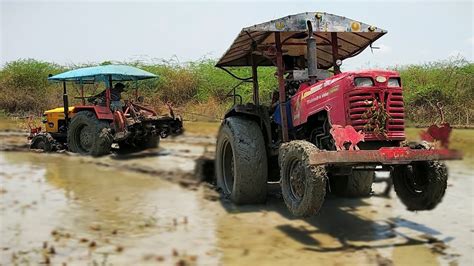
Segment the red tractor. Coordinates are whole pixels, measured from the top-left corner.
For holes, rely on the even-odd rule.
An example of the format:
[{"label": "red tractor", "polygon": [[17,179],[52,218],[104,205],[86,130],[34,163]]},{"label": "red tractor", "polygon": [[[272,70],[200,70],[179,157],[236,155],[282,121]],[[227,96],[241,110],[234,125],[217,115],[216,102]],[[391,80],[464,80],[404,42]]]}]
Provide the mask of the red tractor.
[{"label": "red tractor", "polygon": [[[280,181],[284,202],[294,216],[310,216],[319,212],[328,191],[342,196],[357,197],[369,196],[376,171],[390,171],[396,193],[409,210],[432,210],[442,200],[447,186],[447,169],[440,160],[461,159],[461,153],[446,148],[436,149],[426,143],[405,143],[405,121],[402,82],[397,71],[371,70],[340,73],[341,60],[357,55],[387,32],[382,29],[344,17],[326,13],[308,12],[282,18],[244,28],[216,65],[243,82],[253,82],[253,103],[243,104],[235,88],[228,94],[234,97],[234,106],[226,113],[218,135],[215,161],[217,184],[230,199],[237,204],[260,203],[267,199],[267,181]],[[257,66],[275,66],[279,85],[269,106],[260,104]],[[252,76],[246,78],[238,77],[225,67],[236,67],[252,66]]]},{"label": "red tractor", "polygon": [[[138,96],[137,88],[134,93],[135,99],[123,100],[120,95],[125,86],[122,82],[133,81],[156,78],[156,75],[134,67],[122,65],[108,65],[102,66],[82,68],[73,70],[49,77],[48,80],[63,83],[63,107],[48,110],[44,112],[44,131],[39,127],[32,127],[30,136],[32,149],[41,149],[47,151],[66,149],[72,152],[89,155],[98,156],[108,154],[111,150],[112,144],[116,143],[121,151],[131,152],[158,147],[159,140],[168,136],[181,134],[183,130],[182,120],[180,116],[175,116],[173,111],[169,105],[170,115],[160,116],[151,108],[143,105],[143,98]],[[81,89],[81,104],[70,107],[66,86],[68,82],[77,84]],[[106,89],[99,95],[84,97],[84,84],[93,84],[104,81]]]}]

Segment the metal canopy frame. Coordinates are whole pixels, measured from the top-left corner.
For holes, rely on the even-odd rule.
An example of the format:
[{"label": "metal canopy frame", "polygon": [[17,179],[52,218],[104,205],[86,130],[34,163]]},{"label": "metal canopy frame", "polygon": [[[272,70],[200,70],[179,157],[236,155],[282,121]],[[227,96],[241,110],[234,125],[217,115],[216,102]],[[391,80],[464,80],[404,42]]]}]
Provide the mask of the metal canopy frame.
[{"label": "metal canopy frame", "polygon": [[[343,60],[349,58],[358,54],[387,32],[380,28],[348,18],[327,13],[321,12],[307,12],[281,18],[249,27],[243,28],[232,44],[215,65],[219,67],[244,66],[252,66],[252,55],[255,55],[257,61],[259,66],[275,66],[274,62],[266,56],[271,52],[271,47],[275,47],[275,41],[274,32],[280,32],[284,54],[295,55],[306,55],[305,49],[298,49],[298,46],[305,45],[304,40],[307,29],[307,21],[310,21],[313,26],[315,36],[317,40],[318,51],[322,52],[318,57],[318,68],[323,69],[328,69],[335,65],[332,59],[333,51],[333,43],[337,41],[337,59]],[[251,47],[256,44],[257,54]]]},{"label": "metal canopy frame", "polygon": [[357,55],[386,33],[387,31],[361,22],[344,17],[322,12],[307,12],[281,18],[242,29],[238,36],[217,63],[216,67],[221,68],[235,77],[226,67],[252,66],[252,77],[239,80],[253,81],[253,101],[255,105],[259,105],[259,90],[257,72],[258,66],[277,66],[280,108],[282,123],[282,139],[284,143],[289,140],[286,108],[285,85],[284,77],[285,71],[283,56],[304,57],[307,63],[308,71],[312,84],[316,81],[316,69],[328,69],[333,67],[335,75],[341,72],[335,61],[343,60]]}]

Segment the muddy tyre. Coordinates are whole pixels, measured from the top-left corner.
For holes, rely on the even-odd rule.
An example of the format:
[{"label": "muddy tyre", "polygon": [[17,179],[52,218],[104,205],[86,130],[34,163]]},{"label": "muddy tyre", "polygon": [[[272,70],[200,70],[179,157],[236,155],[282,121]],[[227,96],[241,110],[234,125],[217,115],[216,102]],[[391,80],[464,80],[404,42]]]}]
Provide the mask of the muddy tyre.
[{"label": "muddy tyre", "polygon": [[290,212],[295,216],[302,217],[306,217],[314,215],[318,213],[325,199],[327,176],[326,171],[324,166],[310,166],[309,161],[310,153],[319,152],[318,148],[313,144],[306,141],[298,140],[286,143],[281,146],[279,153],[279,160],[282,192],[285,203]]},{"label": "muddy tyre", "polygon": [[337,176],[330,176],[330,188],[332,193],[338,196],[345,197],[355,198],[360,197],[367,197],[371,195],[372,189],[372,184],[374,180],[375,176],[375,171],[353,171],[351,175]]},{"label": "muddy tyre", "polygon": [[397,166],[391,173],[394,188],[397,195],[409,211],[432,210],[441,202],[447,187],[447,181],[448,175],[446,166],[442,163],[435,161],[431,161],[427,162],[416,162],[409,165]]},{"label": "muddy tyre", "polygon": [[223,194],[228,197],[236,204],[253,204],[265,202],[267,194],[267,157],[264,139],[259,125],[255,122],[242,117],[229,117],[224,120],[220,128],[217,140],[215,165],[216,179],[218,187],[222,190]]},{"label": "muddy tyre", "polygon": [[87,111],[82,111],[73,116],[69,127],[67,137],[69,151],[86,155],[99,156],[109,154],[113,140],[109,124],[109,122],[97,119],[94,113]]},{"label": "muddy tyre", "polygon": [[35,149],[42,150],[45,152],[49,152],[53,151],[53,143],[54,139],[48,134],[39,134],[34,137],[33,138],[31,141],[30,149]]}]

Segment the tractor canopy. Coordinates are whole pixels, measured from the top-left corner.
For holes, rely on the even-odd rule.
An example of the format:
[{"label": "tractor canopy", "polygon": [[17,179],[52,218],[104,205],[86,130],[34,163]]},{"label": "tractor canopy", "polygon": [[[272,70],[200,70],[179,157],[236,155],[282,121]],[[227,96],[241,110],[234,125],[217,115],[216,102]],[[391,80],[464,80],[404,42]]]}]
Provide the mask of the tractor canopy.
[{"label": "tractor canopy", "polygon": [[81,68],[69,71],[49,77],[48,80],[55,81],[70,81],[80,83],[90,83],[104,81],[130,81],[148,79],[153,78],[157,78],[157,76],[151,73],[135,67],[123,65],[103,65],[105,66],[100,66]]},{"label": "tractor canopy", "polygon": [[252,66],[252,56],[258,66],[274,66],[275,50],[275,33],[279,32],[280,36],[283,55],[295,57],[303,57],[307,59],[306,39],[308,38],[308,22],[312,25],[313,36],[316,40],[317,54],[317,69],[329,69],[336,63],[334,59],[341,60],[352,57],[360,53],[380,37],[388,32],[375,26],[360,22],[352,19],[323,12],[307,12],[281,18],[249,27],[243,28],[232,44],[216,64],[217,67],[247,66]]}]

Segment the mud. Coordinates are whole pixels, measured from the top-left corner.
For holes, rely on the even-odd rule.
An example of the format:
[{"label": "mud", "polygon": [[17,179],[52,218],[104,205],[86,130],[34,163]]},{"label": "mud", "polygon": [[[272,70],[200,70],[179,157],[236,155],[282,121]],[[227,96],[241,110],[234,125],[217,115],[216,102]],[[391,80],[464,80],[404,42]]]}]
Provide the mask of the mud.
[{"label": "mud", "polygon": [[[278,184],[270,184],[268,203],[261,205],[237,206],[221,198],[209,183],[212,172],[212,161],[215,141],[213,137],[188,134],[180,138],[163,140],[160,149],[126,155],[115,154],[99,158],[84,157],[66,153],[54,154],[20,151],[25,149],[24,134],[1,131],[0,147],[9,147],[17,152],[0,152],[0,265],[42,263],[76,265],[92,264],[115,265],[137,265],[161,263],[167,265],[312,265],[317,264],[346,265],[472,265],[474,245],[473,172],[473,159],[469,157],[463,161],[449,163],[450,176],[446,195],[442,203],[433,211],[415,213],[407,211],[392,192],[386,197],[374,196],[363,199],[344,199],[328,196],[319,214],[309,219],[296,219],[289,214],[281,198]],[[374,184],[374,192],[381,193],[386,188],[384,183]]]}]

